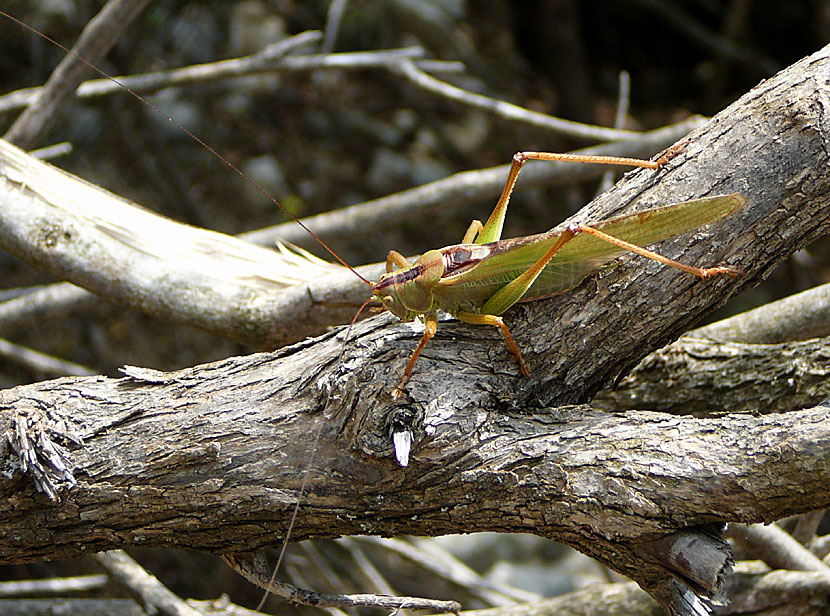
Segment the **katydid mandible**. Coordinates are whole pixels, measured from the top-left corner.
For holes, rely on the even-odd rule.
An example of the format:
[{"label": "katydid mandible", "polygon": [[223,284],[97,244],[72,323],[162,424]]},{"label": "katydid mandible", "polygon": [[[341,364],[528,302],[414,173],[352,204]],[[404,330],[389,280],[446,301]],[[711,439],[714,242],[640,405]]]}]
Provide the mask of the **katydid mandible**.
[{"label": "katydid mandible", "polygon": [[517,302],[541,299],[573,288],[590,273],[627,250],[704,279],[720,275],[735,276],[743,272],[731,266],[695,267],[665,257],[642,247],[695,229],[724,217],[745,205],[745,198],[737,193],[692,200],[610,219],[590,225],[572,223],[565,230],[500,240],[508,203],[522,166],[529,160],[565,161],[634,166],[657,169],[669,162],[666,156],[655,162],[628,158],[535,152],[520,152],[515,155],[504,190],[487,222],[473,220],[460,244],[426,252],[413,264],[397,251],[389,251],[385,274],[372,286],[373,298],[381,302],[381,306],[405,322],[419,317],[426,325],[421,340],[413,353],[393,394],[398,399],[409,381],[417,358],[436,332],[438,320],[437,311],[441,310],[466,323],[495,326],[501,331],[523,374],[529,376],[530,370],[501,315]]}]

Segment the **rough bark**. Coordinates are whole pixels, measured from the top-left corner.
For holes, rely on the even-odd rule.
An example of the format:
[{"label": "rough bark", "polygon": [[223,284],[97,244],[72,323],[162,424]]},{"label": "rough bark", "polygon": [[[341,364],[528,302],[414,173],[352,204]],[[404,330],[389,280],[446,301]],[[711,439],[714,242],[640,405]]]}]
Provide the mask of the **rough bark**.
[{"label": "rough bark", "polygon": [[830,339],[824,338],[777,344],[751,344],[735,342],[718,342],[687,335],[648,356],[628,375],[610,389],[601,391],[591,403],[596,407],[611,411],[643,408],[678,414],[702,414],[714,412],[785,412],[800,409],[817,404],[830,396]]},{"label": "rough bark", "polygon": [[[699,592],[716,596],[730,557],[716,528],[725,521],[761,522],[830,505],[830,424],[825,406],[763,418],[743,414],[697,420],[644,412],[609,415],[564,404],[582,401],[726,298],[764,277],[782,258],[828,231],[828,117],[829,47],[756,88],[689,138],[684,153],[662,172],[638,172],[580,214],[580,218],[736,190],[747,196],[749,205],[721,225],[663,244],[663,252],[696,264],[723,262],[744,268],[745,276],[730,280],[700,281],[633,258],[582,283],[573,293],[513,309],[509,322],[535,373],[523,381],[495,332],[445,323],[417,367],[406,402],[392,406],[389,393],[418,334],[383,317],[356,326],[342,362],[337,359],[343,341],[332,334],[272,354],[236,358],[167,375],[144,373],[140,379],[63,379],[4,391],[0,403],[4,471],[0,486],[0,561],[17,562],[133,545],[173,545],[223,553],[273,545],[283,533],[312,451],[316,451],[295,533],[296,538],[350,534],[432,534],[480,530],[532,532],[566,542],[635,579],[671,613],[689,613],[680,580]],[[393,461],[390,428],[414,433],[411,464],[403,470]],[[54,503],[36,491],[30,476],[61,491]],[[701,551],[690,561],[676,555],[693,544]],[[50,474],[47,455],[60,473]]]},{"label": "rough bark", "polygon": [[[20,469],[19,444],[5,443],[2,491],[0,558],[5,563],[66,556],[119,547],[165,545],[221,552],[242,551],[276,543],[283,534],[313,449],[315,453],[294,535],[296,539],[347,534],[434,534],[484,530],[531,532],[566,542],[650,586],[671,573],[701,592],[714,593],[728,560],[728,553],[704,565],[726,545],[712,532],[720,522],[769,520],[830,505],[830,428],[825,407],[772,416],[732,415],[715,419],[683,419],[651,412],[607,414],[581,407],[538,409],[456,408],[441,418],[418,412],[411,426],[417,436],[411,465],[403,470],[393,460],[389,435],[390,410],[338,404],[335,395],[323,392],[331,386],[310,368],[300,384],[290,378],[309,363],[315,348],[294,348],[280,359],[265,354],[233,359],[160,377],[154,383],[132,379],[70,378],[7,390],[2,397],[2,429],[28,434],[38,461],[46,468],[44,442],[72,435],[84,445],[63,442],[69,473],[51,479],[63,490],[52,504]],[[677,559],[673,554],[690,548],[689,536],[697,537],[700,558]]]}]

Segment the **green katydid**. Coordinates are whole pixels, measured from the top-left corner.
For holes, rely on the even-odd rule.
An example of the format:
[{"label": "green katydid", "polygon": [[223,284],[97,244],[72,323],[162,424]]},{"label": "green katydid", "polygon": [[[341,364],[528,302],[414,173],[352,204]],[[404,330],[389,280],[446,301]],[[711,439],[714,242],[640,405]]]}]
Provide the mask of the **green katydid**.
[{"label": "green katydid", "polygon": [[387,257],[387,271],[372,288],[373,298],[379,300],[384,308],[405,322],[420,317],[425,323],[424,333],[392,395],[399,399],[411,376],[416,360],[437,329],[437,313],[439,309],[467,323],[490,325],[499,328],[525,376],[531,372],[503,319],[499,316],[517,302],[541,299],[574,287],[591,272],[627,250],[705,279],[721,275],[736,276],[742,271],[729,266],[702,268],[687,265],[665,257],[642,247],[695,229],[724,217],[746,204],[744,197],[736,193],[692,200],[606,220],[591,225],[571,224],[565,230],[509,239],[500,239],[508,203],[522,166],[529,160],[565,161],[634,166],[656,169],[668,162],[667,156],[655,162],[628,158],[535,152],[520,152],[515,155],[504,190],[487,222],[473,221],[460,244],[426,252],[413,264],[394,250]]},{"label": "green katydid", "polygon": [[[668,259],[641,247],[694,229],[724,217],[742,206],[746,200],[737,193],[684,202],[586,225],[572,225],[561,231],[504,240],[500,239],[508,202],[522,165],[529,159],[577,161],[602,164],[627,165],[656,169],[666,163],[665,158],[655,162],[624,158],[526,152],[515,155],[504,189],[487,223],[472,222],[461,244],[427,252],[413,265],[395,250],[389,253],[386,272],[372,287],[373,298],[381,302],[382,306],[403,320],[425,319],[425,331],[393,395],[400,397],[410,378],[417,358],[436,331],[438,308],[468,323],[496,326],[501,330],[523,373],[529,375],[529,368],[500,315],[517,302],[535,300],[572,288],[593,270],[625,251],[632,251],[703,278],[721,275],[737,275],[741,271],[727,266],[701,268],[690,266]],[[209,146],[210,151],[253,184],[281,208],[280,204]],[[205,144],[169,117],[165,116],[199,142]],[[51,41],[77,58],[84,60],[58,43]],[[129,92],[147,104],[145,99],[127,88]],[[0,11],[4,15],[28,28],[25,24]],[[107,78],[106,72],[89,65]],[[291,535],[292,519],[285,540]],[[349,266],[321,242],[343,264]]]},{"label": "green katydid", "polygon": [[174,124],[250,183],[311,235],[336,259],[372,288],[372,299],[378,300],[384,308],[406,322],[420,316],[425,322],[425,331],[393,393],[396,398],[400,397],[411,376],[416,360],[437,329],[437,309],[442,310],[467,323],[496,326],[501,330],[524,375],[529,375],[529,368],[500,315],[517,302],[540,299],[572,288],[591,272],[625,251],[631,251],[703,278],[721,275],[736,276],[740,270],[727,266],[701,268],[685,265],[641,247],[697,228],[720,219],[743,205],[746,200],[738,193],[683,202],[600,222],[595,225],[572,225],[562,231],[504,240],[500,239],[508,202],[522,167],[528,160],[565,161],[659,169],[675,154],[675,150],[655,161],[620,157],[521,151],[515,155],[504,189],[488,221],[484,225],[473,220],[461,244],[428,251],[413,264],[397,251],[389,251],[386,272],[375,285],[366,280],[271,195],[243,172],[192,133],[141,96],[74,52],[1,10],[2,15],[51,42],[122,88]]}]

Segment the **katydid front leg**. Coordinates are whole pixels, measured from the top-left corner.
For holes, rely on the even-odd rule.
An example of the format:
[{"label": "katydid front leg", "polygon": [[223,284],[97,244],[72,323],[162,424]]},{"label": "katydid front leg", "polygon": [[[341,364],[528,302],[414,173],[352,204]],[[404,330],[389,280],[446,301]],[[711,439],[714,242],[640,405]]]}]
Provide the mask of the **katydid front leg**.
[{"label": "katydid front leg", "polygon": [[436,311],[431,311],[424,316],[425,329],[421,339],[418,345],[412,355],[407,365],[403,375],[397,387],[393,390],[392,395],[393,399],[397,401],[402,398],[404,390],[409,381],[417,359],[427,344],[434,336],[437,330],[438,320]]}]

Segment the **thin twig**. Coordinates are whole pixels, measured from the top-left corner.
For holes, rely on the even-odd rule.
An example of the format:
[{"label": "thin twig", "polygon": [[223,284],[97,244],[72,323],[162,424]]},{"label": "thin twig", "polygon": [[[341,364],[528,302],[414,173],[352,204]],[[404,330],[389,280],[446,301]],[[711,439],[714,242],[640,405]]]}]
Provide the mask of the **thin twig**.
[{"label": "thin twig", "polygon": [[101,298],[75,285],[65,282],[61,282],[36,287],[17,297],[0,302],[0,336],[46,321],[53,321],[92,307],[99,304],[104,303]]},{"label": "thin twig", "polygon": [[634,131],[627,131],[569,121],[526,109],[507,102],[464,90],[433,77],[422,70],[414,62],[405,60],[389,67],[414,84],[421,88],[462,104],[489,112],[508,121],[524,123],[559,134],[595,141],[613,141],[633,138],[640,134]]},{"label": "thin twig", "polygon": [[792,532],[793,538],[801,544],[806,546],[815,538],[818,528],[825,516],[825,510],[818,510],[798,515],[796,525]]},{"label": "thin twig", "polygon": [[100,372],[78,364],[57,358],[13,343],[0,338],[0,357],[10,362],[18,364],[31,371],[39,373],[50,378],[64,376],[91,376]]},{"label": "thin twig", "polygon": [[803,571],[820,571],[826,574],[830,573],[830,568],[806,549],[781,528],[775,525],[758,525],[730,524],[725,534],[740,544],[753,556],[762,560],[773,569],[785,569]]},{"label": "thin twig", "polygon": [[341,545],[348,550],[349,554],[354,561],[360,574],[379,592],[385,594],[393,594],[394,590],[390,583],[386,580],[382,573],[378,570],[367,556],[357,541],[349,536],[335,540]]},{"label": "thin twig", "polygon": [[402,609],[419,609],[457,613],[461,607],[457,602],[436,600],[412,597],[395,597],[371,594],[355,594],[351,595],[323,594],[300,588],[278,580],[270,580],[270,572],[254,560],[246,555],[236,554],[222,556],[229,566],[252,583],[288,601],[312,607],[347,608],[352,607],[372,607],[395,610]]},{"label": "thin twig", "polygon": [[330,53],[334,51],[339,30],[348,0],[332,0],[328,9],[325,28],[325,34],[321,48],[321,53]]},{"label": "thin twig", "polygon": [[148,572],[135,561],[123,550],[115,550],[96,554],[93,557],[115,580],[125,587],[136,600],[150,613],[160,611],[170,616],[201,616],[201,614],[176,595],[165,586],[154,576]]},{"label": "thin twig", "polygon": [[[123,30],[143,9],[150,0],[110,0],[107,4],[85,27],[71,53],[66,56],[52,73],[48,81],[24,113],[18,118],[3,138],[25,149],[30,149],[42,139],[51,125],[58,118],[58,113],[89,69],[87,64],[81,58],[93,63],[108,52],[115,43]],[[28,29],[32,28],[15,20]]]},{"label": "thin twig", "polygon": [[32,580],[17,580],[0,582],[0,597],[7,597],[36,594],[63,594],[96,589],[103,587],[109,582],[106,575],[84,575],[78,576]]},{"label": "thin twig", "polygon": [[417,540],[414,544],[400,539],[390,539],[368,536],[350,538],[353,543],[372,545],[374,549],[380,549],[416,563],[423,570],[435,576],[462,587],[468,592],[476,594],[484,601],[494,604],[515,603],[539,600],[539,595],[503,584],[495,584],[484,578],[438,545],[429,539]]},{"label": "thin twig", "polygon": [[71,142],[60,142],[30,151],[29,153],[33,156],[42,160],[49,160],[70,155],[73,149]]},{"label": "thin twig", "polygon": [[[619,73],[617,105],[614,126],[615,129],[623,129],[630,105],[630,77],[628,72],[623,70]],[[612,186],[616,172],[612,169],[610,169],[603,174],[597,190],[597,194],[604,192]]]},{"label": "thin twig", "polygon": [[[114,81],[107,79],[96,79],[83,82],[76,90],[77,99],[88,99],[115,94],[122,94],[125,87],[142,94],[149,94],[165,88],[209,82],[263,73],[306,72],[324,69],[354,70],[377,69],[387,69],[398,64],[403,60],[423,58],[423,48],[415,46],[398,49],[330,54],[288,55],[298,47],[319,41],[321,34],[316,31],[308,31],[267,47],[255,55],[163,71],[127,76],[117,76]],[[39,95],[41,88],[28,88],[12,92],[0,97],[0,112],[10,111],[27,105]],[[461,62],[448,61],[424,60],[418,62],[434,72],[456,73],[465,69]]]}]

